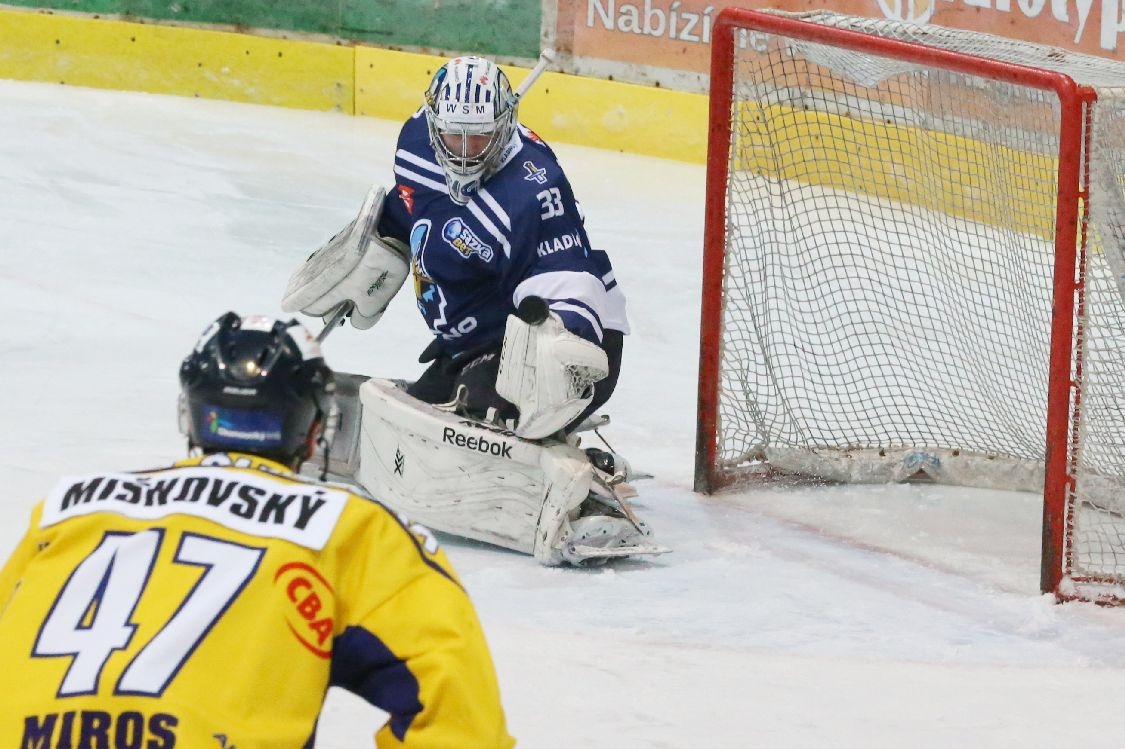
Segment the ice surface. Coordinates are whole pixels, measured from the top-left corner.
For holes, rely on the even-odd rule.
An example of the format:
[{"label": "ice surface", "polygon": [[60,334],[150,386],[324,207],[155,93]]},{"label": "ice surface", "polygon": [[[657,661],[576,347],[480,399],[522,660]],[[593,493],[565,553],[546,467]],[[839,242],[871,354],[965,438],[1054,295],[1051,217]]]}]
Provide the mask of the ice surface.
[{"label": "ice surface", "polygon": [[[1039,500],[1033,495],[931,487],[765,488],[710,499],[692,493],[704,177],[698,166],[557,145],[584,208],[592,240],[610,251],[630,302],[633,327],[606,437],[637,467],[658,474],[640,485],[639,510],[674,554],[592,570],[542,569],[529,557],[447,538],[446,547],[477,604],[494,652],[511,728],[523,747],[598,749],[1000,747],[1120,747],[1125,735],[1125,612],[1078,604],[1057,606],[1038,594]],[[278,315],[281,293],[294,266],[353,216],[372,181],[390,182],[396,122],[186,99],[0,81],[0,317],[8,331],[0,337],[0,556],[15,546],[33,501],[61,474],[162,465],[184,454],[175,419],[177,365],[206,323],[227,309]],[[428,334],[405,292],[372,331],[339,330],[325,344],[336,369],[396,377],[416,377]],[[344,694],[331,694],[317,745],[329,749],[366,746],[382,715]]]}]

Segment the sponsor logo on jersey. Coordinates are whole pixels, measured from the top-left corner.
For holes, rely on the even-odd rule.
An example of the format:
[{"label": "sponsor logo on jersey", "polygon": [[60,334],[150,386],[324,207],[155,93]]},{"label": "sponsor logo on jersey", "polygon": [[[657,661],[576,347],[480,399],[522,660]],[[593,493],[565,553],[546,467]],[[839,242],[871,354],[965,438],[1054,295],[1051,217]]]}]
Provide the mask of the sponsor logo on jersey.
[{"label": "sponsor logo on jersey", "polygon": [[541,241],[537,247],[537,253],[540,258],[550,254],[570,249],[576,247],[585,249],[578,231],[568,234]]},{"label": "sponsor logo on jersey", "polygon": [[224,468],[184,467],[148,474],[108,473],[62,480],[47,497],[41,523],[43,528],[76,516],[106,511],[146,520],[181,514],[203,517],[244,533],[288,540],[312,549],[323,548],[343,510],[348,496],[346,492],[312,484],[279,481],[266,474],[259,475]]},{"label": "sponsor logo on jersey", "polygon": [[327,660],[331,658],[334,627],[335,595],[331,585],[311,566],[303,562],[291,562],[281,566],[274,577],[275,586],[280,590],[291,605],[287,608],[286,619],[287,626],[302,646],[318,657]]},{"label": "sponsor logo on jersey", "polygon": [[546,170],[538,167],[530,160],[523,162],[524,169],[529,173],[524,178],[525,181],[533,181],[539,184],[545,184],[547,180],[546,176],[547,174]]},{"label": "sponsor logo on jersey", "polygon": [[469,226],[459,217],[455,217],[448,220],[444,225],[442,231],[442,238],[463,257],[467,259],[474,254],[478,255],[487,262],[492,260],[494,252],[491,247],[476,236]]},{"label": "sponsor logo on jersey", "polygon": [[522,146],[522,142],[517,138],[513,138],[504,148],[501,152],[498,163],[502,165],[506,165],[510,159]]},{"label": "sponsor logo on jersey", "polygon": [[414,208],[414,189],[409,186],[400,184],[398,187],[398,194],[408,213],[412,215]]},{"label": "sponsor logo on jersey", "polygon": [[507,442],[492,440],[482,436],[466,435],[451,427],[444,427],[442,438],[443,442],[490,455],[512,459],[512,445]]},{"label": "sponsor logo on jersey", "polygon": [[29,715],[23,716],[23,737],[17,746],[26,748],[58,749],[74,747],[96,747],[108,749],[130,749],[142,747],[146,749],[172,749],[178,745],[175,730],[180,720],[174,715],[162,712],[147,714],[134,710],[117,712],[84,709],[80,711],[71,711]]}]

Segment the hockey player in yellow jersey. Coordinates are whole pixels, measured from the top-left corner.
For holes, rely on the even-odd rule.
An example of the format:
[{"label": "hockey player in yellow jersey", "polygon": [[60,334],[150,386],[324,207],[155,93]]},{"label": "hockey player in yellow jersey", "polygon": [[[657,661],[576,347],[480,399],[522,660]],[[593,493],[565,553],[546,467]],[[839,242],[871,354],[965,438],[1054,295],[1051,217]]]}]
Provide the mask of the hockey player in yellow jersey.
[{"label": "hockey player in yellow jersey", "polygon": [[196,457],[162,469],[66,477],[34,508],[29,529],[0,575],[0,746],[27,749],[299,749],[310,746],[328,686],[349,690],[389,713],[389,720],[374,736],[376,747],[506,748],[515,745],[505,726],[493,665],[472,603],[430,532],[371,500],[294,473],[313,448],[332,403],[333,377],[314,338],[298,323],[228,313],[209,326],[181,367],[181,421]]}]

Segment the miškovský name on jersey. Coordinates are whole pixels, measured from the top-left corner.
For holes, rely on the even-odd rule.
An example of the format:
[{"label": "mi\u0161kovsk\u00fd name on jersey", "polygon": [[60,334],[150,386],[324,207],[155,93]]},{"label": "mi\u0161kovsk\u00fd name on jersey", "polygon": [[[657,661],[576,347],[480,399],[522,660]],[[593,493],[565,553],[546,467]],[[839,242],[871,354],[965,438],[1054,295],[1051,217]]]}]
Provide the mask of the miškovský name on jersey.
[{"label": "mi\u0161kovsk\u00fd name on jersey", "polygon": [[323,548],[347,502],[348,493],[321,486],[296,482],[281,484],[285,491],[279,492],[278,477],[264,474],[259,476],[249,471],[233,472],[227,469],[200,467],[181,467],[147,474],[104,473],[65,478],[56,485],[45,500],[41,527],[47,527],[71,517],[98,512],[113,512],[140,520],[154,520],[173,514],[183,514],[207,519],[246,534],[283,539],[317,551]]}]

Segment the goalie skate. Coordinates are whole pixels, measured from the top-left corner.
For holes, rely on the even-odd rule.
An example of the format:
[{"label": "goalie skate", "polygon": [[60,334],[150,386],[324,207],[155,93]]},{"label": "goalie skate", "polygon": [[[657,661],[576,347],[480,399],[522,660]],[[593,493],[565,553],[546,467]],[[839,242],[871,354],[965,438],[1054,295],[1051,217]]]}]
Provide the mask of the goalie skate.
[{"label": "goalie skate", "polygon": [[604,562],[613,558],[661,554],[669,552],[670,548],[658,545],[653,541],[652,532],[646,523],[639,519],[624,499],[615,496],[611,491],[608,497],[604,489],[592,490],[586,501],[580,506],[578,516],[570,522],[570,535],[563,540],[561,552],[563,559],[568,563],[580,566]]},{"label": "goalie skate", "polygon": [[567,544],[563,554],[565,560],[575,566],[592,566],[599,563],[603,563],[611,559],[651,555],[658,555],[670,552],[671,548],[650,544],[642,544],[636,543],[608,548],[577,543]]},{"label": "goalie skate", "polygon": [[[578,424],[573,430],[571,439],[576,446],[581,446],[581,432],[592,431],[607,448],[587,447],[584,450],[593,466],[601,473],[609,477],[609,483],[616,485],[625,484],[632,481],[653,478],[653,474],[637,470],[620,454],[615,451],[598,430],[611,422],[609,414],[593,414]],[[625,496],[636,496],[636,492],[629,485],[624,488]]]}]

